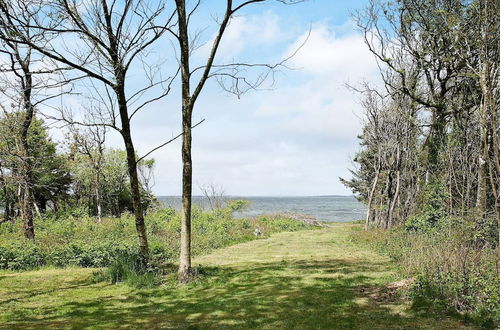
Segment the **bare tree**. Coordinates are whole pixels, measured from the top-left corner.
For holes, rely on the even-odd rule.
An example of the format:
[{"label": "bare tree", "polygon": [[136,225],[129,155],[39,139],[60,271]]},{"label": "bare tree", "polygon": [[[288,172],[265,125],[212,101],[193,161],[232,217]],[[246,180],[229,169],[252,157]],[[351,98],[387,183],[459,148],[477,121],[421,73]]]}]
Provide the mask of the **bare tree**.
[{"label": "bare tree", "polygon": [[227,203],[228,201],[224,191],[223,187],[212,184],[205,184],[199,186],[199,190],[200,189],[207,203],[210,210],[214,211],[222,209]]},{"label": "bare tree", "polygon": [[388,229],[402,221],[406,215],[411,214],[414,199],[418,172],[414,170],[419,159],[417,155],[419,146],[415,145],[416,137],[419,132],[417,116],[418,111],[411,99],[402,93],[383,94],[365,82],[361,88],[349,87],[362,95],[361,104],[364,110],[364,126],[361,138],[364,149],[356,155],[354,161],[361,166],[352,172],[353,178],[349,180],[340,178],[344,184],[352,189],[367,205],[367,212],[365,222],[365,231],[374,226]]},{"label": "bare tree", "polygon": [[[28,44],[20,44],[11,39],[12,33],[16,31],[35,43],[42,42],[42,40],[49,40],[42,32],[31,27],[31,20],[27,12],[18,12],[18,18],[28,23],[22,26],[15,26],[8,21],[0,18],[0,52],[5,60],[0,66],[1,77],[3,86],[0,91],[3,97],[2,103],[8,103],[2,107],[5,113],[10,112],[17,112],[20,117],[13,124],[10,131],[16,138],[15,148],[10,149],[16,161],[16,168],[14,172],[17,176],[19,203],[24,224],[25,237],[34,240],[35,234],[33,219],[36,206],[33,194],[34,185],[33,170],[36,160],[30,153],[28,142],[28,134],[38,106],[60,95],[55,90],[60,89],[66,82],[59,80],[61,71],[65,69],[54,66],[50,61],[45,60],[35,52],[34,48]],[[11,211],[7,209],[7,214]]]},{"label": "bare tree", "polygon": [[[500,5],[498,1],[480,0],[472,8],[472,14],[476,19],[477,25],[472,29],[464,29],[462,45],[469,52],[476,50],[478,54],[477,58],[464,57],[466,62],[473,72],[477,75],[482,95],[479,111],[479,123],[481,147],[478,162],[479,167],[478,172],[477,198],[476,203],[478,215],[482,219],[486,214],[487,210],[488,190],[490,190],[495,202],[495,210],[500,238],[500,146],[498,134],[500,129],[499,119],[500,97],[500,69],[498,65],[500,58],[500,37],[498,32],[500,27]],[[470,37],[471,32],[474,38]]]},{"label": "bare tree", "polygon": [[[181,249],[178,275],[181,282],[189,282],[191,275],[191,223],[192,177],[192,116],[195,105],[208,79],[216,77],[225,90],[240,96],[245,91],[258,88],[278,67],[282,66],[285,61],[275,65],[240,63],[214,64],[223,37],[232,18],[244,8],[257,3],[271,2],[273,0],[256,0],[240,1],[226,0],[224,13],[218,24],[217,32],[213,40],[211,49],[204,65],[195,68],[191,67],[191,54],[195,46],[191,37],[190,19],[198,9],[201,1],[196,1],[191,9],[187,8],[186,0],[176,0],[177,30],[172,32],[178,42],[180,57],[182,96],[182,159],[183,163],[182,186],[182,216],[181,239]],[[260,75],[254,80],[249,80],[244,74],[243,69],[252,67],[264,69],[264,73]],[[287,4],[302,2],[299,0],[275,0],[282,3]],[[197,72],[200,72],[199,76],[195,79]]]},{"label": "bare tree", "polygon": [[[65,66],[72,68],[78,74],[72,78],[85,82],[99,92],[89,96],[94,101],[106,105],[107,115],[101,123],[87,123],[74,118],[62,117],[73,124],[96,125],[111,127],[119,132],[125,145],[136,226],[143,264],[149,260],[149,250],[140,191],[140,184],[137,169],[137,156],[132,136],[131,121],[135,114],[153,102],[167,95],[169,88],[164,85],[163,92],[154,93],[159,88],[173,79],[173,77],[163,78],[153,74],[158,71],[146,62],[148,51],[170,26],[174,16],[167,13],[165,1],[131,0],[102,1],[98,0],[83,1],[69,0],[43,1],[16,1],[0,1],[1,22],[5,22],[14,29],[8,38],[9,42],[28,45],[39,53]],[[135,64],[144,65],[146,80],[145,84],[132,91],[128,88],[129,72]],[[28,26],[43,35],[54,36],[53,40],[35,41],[23,32],[23,26]],[[27,14],[28,20],[19,15],[23,12]]]},{"label": "bare tree", "polygon": [[79,152],[84,155],[89,159],[92,166],[94,177],[94,191],[97,219],[100,224],[102,221],[102,173],[104,162],[104,152],[105,148],[106,134],[109,128],[104,126],[89,126],[85,131],[81,131],[72,126],[72,140],[75,142]]}]

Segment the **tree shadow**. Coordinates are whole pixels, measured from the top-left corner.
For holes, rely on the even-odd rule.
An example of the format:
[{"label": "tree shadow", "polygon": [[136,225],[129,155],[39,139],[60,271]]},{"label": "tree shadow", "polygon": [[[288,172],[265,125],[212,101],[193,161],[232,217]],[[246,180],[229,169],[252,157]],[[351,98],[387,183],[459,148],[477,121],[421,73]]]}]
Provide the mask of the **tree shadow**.
[{"label": "tree shadow", "polygon": [[[16,290],[18,294],[17,296],[9,299],[3,299],[0,295],[0,307],[16,302],[21,302],[28,299],[36,297],[36,296],[63,292],[92,286],[93,283],[91,283],[87,280],[77,279],[68,281],[64,281],[65,286],[59,286],[55,285],[53,288],[41,290],[37,290],[30,287],[27,287],[22,290]],[[12,280],[15,275],[0,276],[0,282],[3,280],[8,279]]]},{"label": "tree shadow", "polygon": [[187,328],[191,329],[224,328],[346,329],[381,329],[448,328],[445,323],[412,314],[397,314],[390,305],[379,304],[364,297],[359,288],[373,287],[380,283],[375,277],[365,274],[387,272],[388,264],[337,259],[323,260],[306,260],[257,264],[253,267],[213,267],[204,269],[206,275],[188,286],[132,291],[125,297],[110,296],[65,303],[55,316],[51,307],[47,305],[40,315],[34,317],[28,312],[21,310],[10,323],[10,328],[21,328],[32,329],[65,327],[78,328]]}]

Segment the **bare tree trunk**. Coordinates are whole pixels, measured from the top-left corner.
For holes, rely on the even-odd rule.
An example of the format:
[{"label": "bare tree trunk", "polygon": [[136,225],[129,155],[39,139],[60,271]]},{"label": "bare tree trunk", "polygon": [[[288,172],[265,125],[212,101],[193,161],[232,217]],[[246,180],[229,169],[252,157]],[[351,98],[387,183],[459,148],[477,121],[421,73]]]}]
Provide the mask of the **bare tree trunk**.
[{"label": "bare tree trunk", "polygon": [[181,230],[181,238],[180,255],[178,275],[180,282],[185,283],[189,281],[191,276],[191,214],[192,182],[192,161],[191,150],[192,136],[191,132],[192,122],[192,109],[190,85],[189,45],[189,38],[186,13],[185,4],[185,0],[176,0],[179,20],[179,38],[181,53],[181,68],[182,90],[182,127],[183,131],[182,152],[183,169],[182,180],[182,207]]},{"label": "bare tree trunk", "polygon": [[366,217],[365,226],[365,230],[368,230],[372,215],[372,207],[374,195],[378,182],[380,171],[380,166],[378,166],[374,180],[368,197],[367,213]]},{"label": "bare tree trunk", "polygon": [[[487,181],[489,176],[491,187],[491,191],[495,199],[494,207],[498,222],[499,238],[500,240],[500,224],[498,192],[498,175],[500,175],[500,164],[497,137],[498,124],[496,123],[497,119],[498,99],[498,41],[496,35],[498,24],[497,14],[498,12],[498,2],[486,0],[480,1],[481,19],[481,37],[479,77],[479,82],[482,93],[480,109],[481,149],[479,162],[477,199],[476,204],[478,216],[482,218],[488,210],[487,209],[488,186]],[[494,176],[496,171],[497,177]]]},{"label": "bare tree trunk", "polygon": [[479,160],[477,193],[476,204],[477,213],[480,218],[484,217],[486,211],[487,197],[487,185],[488,167],[489,153],[488,146],[489,148],[488,133],[488,122],[487,118],[489,113],[488,108],[489,104],[490,92],[487,75],[489,71],[489,65],[487,60],[486,60],[479,75],[480,84],[483,94],[481,102],[479,116],[480,128],[481,150],[479,154]]},{"label": "bare tree trunk", "polygon": [[[137,169],[137,163],[136,154],[131,135],[130,124],[130,120],[128,114],[124,86],[123,85],[116,87],[116,91],[118,98],[118,102],[120,115],[120,119],[122,123],[122,129],[120,130],[125,146],[127,157],[128,174],[129,174],[132,198],[135,220],[136,229],[138,237],[141,254],[141,262],[144,267],[149,261],[149,247],[147,237],[146,227],[144,219],[144,213],[141,198],[140,187]],[[124,79],[121,80],[123,83]]]},{"label": "bare tree trunk", "polygon": [[2,166],[0,163],[0,184],[2,188],[4,197],[4,211],[3,220],[0,222],[8,222],[12,221],[11,202],[10,194],[7,183],[4,177],[4,174],[1,167]]},{"label": "bare tree trunk", "polygon": [[391,202],[388,214],[388,222],[387,227],[389,230],[392,226],[393,220],[393,215],[396,204],[399,198],[400,184],[400,153],[400,148],[398,145],[397,150],[397,155],[396,164],[397,168],[396,175],[396,186],[393,198]]},{"label": "bare tree trunk", "polygon": [[37,200],[33,200],[33,208],[37,216],[40,217],[41,215],[41,213],[36,201]]},{"label": "bare tree trunk", "polygon": [[96,199],[97,217],[98,223],[102,223],[102,208],[101,201],[100,190],[98,186],[96,186]]},{"label": "bare tree trunk", "polygon": [[[95,189],[96,201],[97,217],[98,223],[102,223],[102,201],[101,190],[100,188],[101,184],[100,165],[96,166],[94,166],[94,170],[96,171],[96,176]],[[98,156],[101,157],[98,159],[102,159],[102,153]]]},{"label": "bare tree trunk", "polygon": [[30,190],[26,189],[27,185],[26,182],[23,182],[23,187],[21,195],[22,200],[21,201],[21,215],[23,219],[24,225],[24,234],[27,239],[34,240],[35,236],[33,216],[33,200],[31,197]]},{"label": "bare tree trunk", "polygon": [[183,210],[182,211],[181,238],[181,245],[179,271],[179,280],[182,282],[188,282],[191,275],[191,214],[192,182],[192,170],[191,147],[191,117],[183,115],[183,131],[182,158],[183,162],[182,201]]},{"label": "bare tree trunk", "polygon": [[485,101],[483,101],[481,106],[480,115],[480,125],[481,147],[481,152],[479,153],[478,166],[478,182],[477,187],[476,208],[477,214],[479,218],[483,218],[485,214],[486,210],[487,198],[487,190],[488,162],[489,155],[488,148],[488,132],[486,116],[487,116],[487,111]]},{"label": "bare tree trunk", "polygon": [[33,217],[33,209],[34,201],[32,191],[33,186],[32,173],[32,162],[29,149],[28,138],[29,129],[33,120],[34,114],[34,108],[31,102],[32,84],[32,77],[27,63],[18,56],[18,62],[21,64],[24,75],[22,80],[23,94],[23,98],[24,118],[21,129],[21,141],[20,145],[21,151],[21,178],[23,189],[23,199],[21,203],[22,213],[24,224],[25,237],[30,240],[34,240],[35,236]]}]

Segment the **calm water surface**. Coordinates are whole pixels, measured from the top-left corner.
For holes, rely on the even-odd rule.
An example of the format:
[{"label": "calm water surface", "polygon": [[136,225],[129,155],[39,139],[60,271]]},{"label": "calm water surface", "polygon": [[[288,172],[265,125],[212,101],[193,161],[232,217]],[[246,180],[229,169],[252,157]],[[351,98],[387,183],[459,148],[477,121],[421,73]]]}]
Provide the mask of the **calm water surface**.
[{"label": "calm water surface", "polygon": [[[365,215],[366,209],[364,205],[351,196],[331,196],[309,197],[244,197],[232,196],[228,199],[243,199],[250,202],[250,208],[236,215],[242,217],[250,217],[265,214],[283,212],[295,212],[310,215],[316,217],[319,221],[338,222],[344,222],[363,219]],[[176,209],[180,209],[181,201],[179,196],[159,196],[158,199],[165,205]],[[195,195],[193,202],[202,207],[206,206],[206,198]]]}]

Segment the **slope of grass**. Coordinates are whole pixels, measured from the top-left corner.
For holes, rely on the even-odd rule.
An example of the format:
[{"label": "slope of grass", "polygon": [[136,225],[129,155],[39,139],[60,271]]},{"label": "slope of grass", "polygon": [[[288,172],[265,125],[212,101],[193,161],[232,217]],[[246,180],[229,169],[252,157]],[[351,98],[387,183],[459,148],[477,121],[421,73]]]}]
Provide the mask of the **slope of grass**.
[{"label": "slope of grass", "polygon": [[0,273],[0,328],[16,329],[65,328],[180,328],[203,329],[209,328],[320,329],[467,329],[466,325],[451,319],[437,319],[414,312],[401,301],[377,301],[367,295],[371,288],[381,287],[394,280],[390,260],[350,241],[349,234],[357,225],[336,224],[328,229],[275,234],[268,239],[248,242],[219,250],[212,254],[196,259],[194,263],[203,265],[201,278],[186,286],[177,286],[172,278],[166,278],[163,285],[155,289],[135,290],[121,284],[91,283],[92,269],[43,270],[19,273]]}]

